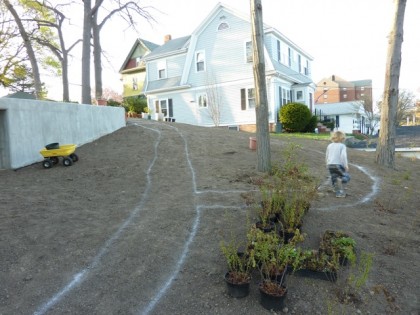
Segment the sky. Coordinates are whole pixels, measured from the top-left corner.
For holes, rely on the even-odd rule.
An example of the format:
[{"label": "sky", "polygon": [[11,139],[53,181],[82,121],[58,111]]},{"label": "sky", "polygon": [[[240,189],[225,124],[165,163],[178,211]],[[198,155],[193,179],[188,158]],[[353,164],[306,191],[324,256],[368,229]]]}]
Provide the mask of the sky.
[{"label": "sky", "polygon": [[[312,65],[312,79],[316,83],[333,74],[349,81],[372,79],[374,100],[378,100],[383,91],[385,74],[388,40],[394,13],[394,0],[262,0],[264,23],[275,28],[291,40],[314,58]],[[137,37],[159,44],[163,44],[164,35],[169,34],[174,38],[190,35],[200,24],[219,2],[249,17],[250,9],[250,0],[227,0],[223,1],[213,0],[143,0],[139,3],[147,9],[157,22],[148,22],[143,19],[138,19],[138,33],[128,28],[121,20],[114,18],[107,23],[102,32],[102,47],[108,57],[104,65],[103,85],[121,93],[122,89],[119,71]],[[420,45],[420,18],[420,0],[409,0],[406,7],[404,25],[404,40],[402,48],[402,59],[399,89],[408,89],[420,97],[420,79],[418,75],[420,68],[420,54],[417,50]],[[75,50],[73,54],[70,79],[72,100],[80,100],[80,51]],[[57,78],[48,78],[47,87],[51,98],[61,99],[61,87],[57,85]],[[80,23],[73,19],[72,24]],[[81,16],[79,13],[72,16]]]}]

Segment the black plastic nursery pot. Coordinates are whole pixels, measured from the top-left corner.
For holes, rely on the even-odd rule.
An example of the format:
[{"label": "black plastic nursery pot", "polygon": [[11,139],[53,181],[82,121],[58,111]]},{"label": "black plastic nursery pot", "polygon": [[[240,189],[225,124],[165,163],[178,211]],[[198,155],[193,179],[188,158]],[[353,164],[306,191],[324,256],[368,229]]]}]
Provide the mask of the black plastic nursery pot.
[{"label": "black plastic nursery pot", "polygon": [[301,270],[296,270],[293,274],[297,276],[310,278],[315,279],[323,280],[327,281],[336,282],[337,278],[337,272],[327,271],[319,271],[308,269],[299,269]]},{"label": "black plastic nursery pot", "polygon": [[229,272],[227,272],[224,277],[227,288],[227,292],[231,297],[236,298],[243,298],[249,295],[250,289],[250,281],[243,283],[235,283],[229,280]]},{"label": "black plastic nursery pot", "polygon": [[259,287],[260,295],[260,303],[266,310],[280,311],[284,309],[287,292],[287,288],[283,286],[284,290],[284,291],[283,295],[277,295],[271,294],[265,291],[262,286],[262,282]]}]

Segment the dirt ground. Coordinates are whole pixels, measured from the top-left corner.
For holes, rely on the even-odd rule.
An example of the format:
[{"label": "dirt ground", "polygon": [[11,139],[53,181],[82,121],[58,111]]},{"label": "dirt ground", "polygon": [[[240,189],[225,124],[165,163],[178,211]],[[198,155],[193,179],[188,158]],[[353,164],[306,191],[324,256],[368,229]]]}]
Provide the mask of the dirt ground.
[{"label": "dirt ground", "polygon": [[[259,304],[258,274],[253,274],[250,296],[242,299],[228,297],[223,277],[227,267],[220,250],[220,241],[230,236],[229,227],[238,238],[244,238],[248,226],[255,216],[251,209],[246,206],[244,196],[255,193],[254,180],[262,176],[256,170],[256,152],[249,149],[249,134],[225,129],[203,128],[180,124],[131,119],[126,127],[76,149],[80,160],[70,167],[59,164],[50,169],[43,169],[40,162],[17,170],[0,170],[0,314],[272,314]],[[324,164],[324,153],[328,142],[284,137],[271,139],[272,163],[280,161],[291,140],[300,145],[298,156],[320,182],[319,192],[304,220],[303,231],[308,235],[302,246],[317,249],[321,233],[328,229],[346,231],[355,239],[359,259],[365,253],[373,255],[373,263],[366,284],[358,290],[354,302],[346,304],[340,302],[336,294],[344,289],[347,277],[358,274],[357,268],[343,267],[336,283],[291,275],[287,277],[288,295],[282,314],[419,314],[420,274],[419,198],[420,184],[420,161],[396,156],[397,170],[383,169],[374,163],[374,153],[348,149],[351,178],[346,198],[337,199],[329,189],[327,174]]]}]

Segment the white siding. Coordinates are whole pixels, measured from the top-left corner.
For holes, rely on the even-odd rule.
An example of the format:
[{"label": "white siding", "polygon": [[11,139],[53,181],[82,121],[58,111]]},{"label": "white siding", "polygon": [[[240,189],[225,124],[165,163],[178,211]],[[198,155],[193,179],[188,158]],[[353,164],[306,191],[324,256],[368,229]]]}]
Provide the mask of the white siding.
[{"label": "white siding", "polygon": [[[200,86],[215,82],[219,83],[230,82],[236,80],[251,79],[253,76],[251,63],[247,64],[245,61],[245,42],[251,40],[250,25],[249,23],[222,10],[210,23],[199,36],[195,49],[195,51],[204,50],[206,57],[206,67],[207,71],[197,73],[195,69],[195,64],[191,67],[188,81],[193,87]],[[222,21],[229,24],[229,28],[224,30],[218,31],[217,29],[221,21],[218,17],[224,15],[226,18]]]},{"label": "white siding", "polygon": [[166,70],[167,78],[176,77],[182,75],[183,68],[185,64],[185,54],[181,54],[183,55],[179,55],[162,59],[155,60],[147,63],[147,67],[148,79],[149,81],[153,81],[158,80],[158,64],[163,61],[167,62],[166,63]]}]

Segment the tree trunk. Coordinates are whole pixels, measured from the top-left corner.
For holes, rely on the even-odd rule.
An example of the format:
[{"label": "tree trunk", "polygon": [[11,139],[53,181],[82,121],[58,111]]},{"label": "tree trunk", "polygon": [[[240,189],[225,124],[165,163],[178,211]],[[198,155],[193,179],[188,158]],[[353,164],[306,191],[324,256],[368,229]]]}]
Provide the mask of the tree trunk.
[{"label": "tree trunk", "polygon": [[42,83],[40,77],[39,67],[38,66],[36,57],[31,42],[19,16],[14,8],[10,3],[9,0],[4,0],[5,5],[14,18],[19,30],[20,34],[22,38],[29,58],[31,64],[33,77],[34,81],[35,91],[35,95],[36,99],[42,99]]},{"label": "tree trunk", "polygon": [[91,32],[92,21],[91,8],[91,0],[84,0],[84,14],[83,33],[82,56],[82,81],[81,102],[84,104],[91,104],[91,100],[90,71],[90,58]]},{"label": "tree trunk", "polygon": [[256,109],[256,124],[257,154],[257,170],[261,172],[269,172],[271,169],[271,155],[269,129],[268,118],[268,104],[266,84],[264,52],[263,31],[262,7],[261,0],[251,0],[251,13],[252,35],[253,57],[253,68],[255,84]]},{"label": "tree trunk", "polygon": [[100,27],[97,23],[98,15],[98,11],[97,9],[93,16],[92,28],[93,40],[93,50],[94,64],[95,86],[95,97],[97,100],[101,98],[103,93],[102,80],[102,74],[101,57],[102,51],[100,39]]},{"label": "tree trunk", "polygon": [[399,90],[399,81],[401,61],[401,50],[403,39],[403,28],[404,16],[406,4],[406,0],[394,0],[395,6],[395,14],[389,39],[387,61],[385,78],[384,95],[382,105],[380,127],[380,132],[378,144],[376,151],[376,157],[375,162],[380,165],[383,165],[389,168],[395,168],[395,153],[396,121]]}]

